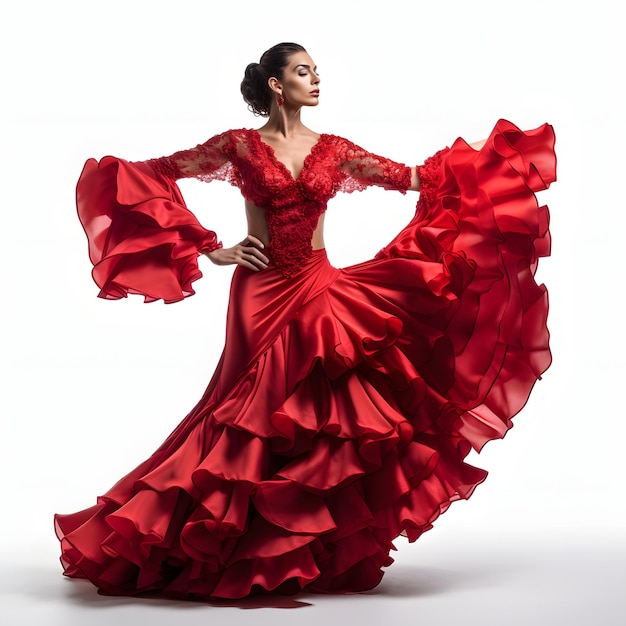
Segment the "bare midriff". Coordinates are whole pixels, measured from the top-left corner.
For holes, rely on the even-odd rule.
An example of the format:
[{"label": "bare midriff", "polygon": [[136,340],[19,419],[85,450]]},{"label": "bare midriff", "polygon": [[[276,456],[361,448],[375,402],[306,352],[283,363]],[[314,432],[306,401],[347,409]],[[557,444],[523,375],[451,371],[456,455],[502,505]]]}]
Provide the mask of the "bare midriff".
[{"label": "bare midriff", "polygon": [[[250,201],[246,201],[245,205],[248,228],[248,234],[257,237],[267,246],[270,241],[269,232],[265,216],[265,209],[256,205]],[[313,250],[322,249],[325,247],[323,235],[323,231],[325,214],[321,214],[317,226],[313,233],[311,242]]]}]

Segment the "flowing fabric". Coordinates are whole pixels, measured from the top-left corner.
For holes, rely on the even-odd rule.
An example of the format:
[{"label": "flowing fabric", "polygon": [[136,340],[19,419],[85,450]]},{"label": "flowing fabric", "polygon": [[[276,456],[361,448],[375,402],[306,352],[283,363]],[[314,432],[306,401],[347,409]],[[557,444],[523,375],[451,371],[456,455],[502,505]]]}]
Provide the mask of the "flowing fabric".
[{"label": "flowing fabric", "polygon": [[534,278],[538,258],[549,254],[548,211],[534,196],[555,180],[554,132],[548,124],[527,133],[501,120],[479,152],[460,139],[421,168],[423,188],[414,219],[372,260],[343,269],[332,268],[323,249],[314,251],[295,275],[287,276],[274,266],[257,273],[238,267],[233,274],[224,353],[203,398],[156,452],[83,512],[55,516],[65,574],[88,579],[107,594],[155,594],[188,598],[240,598],[259,591],[352,592],[371,588],[379,583],[399,534],[414,542],[453,501],[468,498],[487,473],[464,462],[471,449],[480,450],[487,441],[502,437],[550,362],[547,291]]}]

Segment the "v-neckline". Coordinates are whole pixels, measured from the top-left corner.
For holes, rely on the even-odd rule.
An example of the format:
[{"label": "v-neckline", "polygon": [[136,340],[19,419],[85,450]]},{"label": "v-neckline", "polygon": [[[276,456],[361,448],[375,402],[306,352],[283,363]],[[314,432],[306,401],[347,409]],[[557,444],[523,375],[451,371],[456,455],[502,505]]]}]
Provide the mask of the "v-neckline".
[{"label": "v-neckline", "polygon": [[320,134],[317,140],[312,146],[310,150],[303,160],[303,164],[297,176],[293,174],[286,164],[277,158],[276,153],[273,147],[263,139],[260,133],[257,129],[250,129],[258,142],[268,155],[270,159],[291,181],[295,182],[299,180],[306,169],[312,157],[322,142],[325,134]]}]

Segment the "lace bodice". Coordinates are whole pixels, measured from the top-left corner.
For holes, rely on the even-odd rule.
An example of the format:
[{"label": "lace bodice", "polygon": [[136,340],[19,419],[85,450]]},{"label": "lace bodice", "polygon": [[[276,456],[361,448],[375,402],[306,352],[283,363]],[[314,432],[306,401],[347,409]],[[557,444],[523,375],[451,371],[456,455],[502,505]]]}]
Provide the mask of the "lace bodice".
[{"label": "lace bodice", "polygon": [[192,177],[205,181],[224,180],[238,187],[246,199],[265,209],[270,241],[269,251],[273,261],[286,277],[295,274],[312,252],[311,240],[320,216],[326,209],[328,201],[339,191],[348,192],[365,189],[369,184],[405,192],[411,186],[411,169],[407,166],[368,152],[348,140],[329,134],[322,134],[305,159],[302,171],[295,178],[283,163],[277,159],[273,149],[263,141],[257,130],[239,129],[227,131],[190,150],[181,151],[169,156],[147,161],[155,171],[171,180]]}]

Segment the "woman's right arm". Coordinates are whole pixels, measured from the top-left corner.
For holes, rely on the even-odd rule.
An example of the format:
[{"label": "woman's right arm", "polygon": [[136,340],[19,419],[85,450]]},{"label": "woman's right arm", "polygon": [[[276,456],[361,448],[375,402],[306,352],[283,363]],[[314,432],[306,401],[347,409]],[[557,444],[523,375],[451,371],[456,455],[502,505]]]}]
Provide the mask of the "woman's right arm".
[{"label": "woman's right arm", "polygon": [[[76,199],[78,214],[88,239],[94,279],[100,288],[100,296],[109,299],[123,298],[130,294],[144,294],[146,302],[161,299],[167,302],[175,302],[193,294],[192,282],[202,276],[196,260],[199,254],[209,255],[222,246],[214,232],[203,227],[193,213],[189,210],[175,181],[180,178],[194,177],[206,181],[222,179],[240,187],[238,172],[230,157],[232,144],[228,132],[216,136],[195,148],[148,161],[130,162],[112,156],[87,161],[77,184]],[[233,252],[214,255],[212,260],[223,263],[233,261],[245,264],[247,252],[236,247]]]},{"label": "woman's right arm", "polygon": [[185,178],[196,178],[208,182],[215,179],[229,180],[233,183],[228,146],[229,135],[227,131],[211,138],[206,142],[188,150],[181,150],[171,155],[144,161],[155,171],[173,181]]},{"label": "woman's right arm", "polygon": [[[229,180],[231,182],[237,182],[230,160],[227,144],[228,140],[228,132],[211,138],[206,142],[188,150],[183,150],[168,156],[150,160],[146,162],[158,173],[173,181],[183,178],[193,177],[208,182],[215,179]],[[255,271],[260,271],[267,267],[269,260],[263,253],[264,244],[256,237],[249,235],[244,240],[229,248],[222,247],[201,251],[215,264],[221,266],[236,264]]]}]

